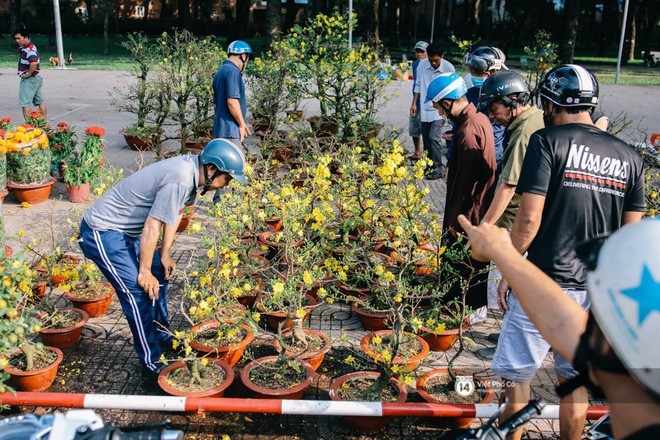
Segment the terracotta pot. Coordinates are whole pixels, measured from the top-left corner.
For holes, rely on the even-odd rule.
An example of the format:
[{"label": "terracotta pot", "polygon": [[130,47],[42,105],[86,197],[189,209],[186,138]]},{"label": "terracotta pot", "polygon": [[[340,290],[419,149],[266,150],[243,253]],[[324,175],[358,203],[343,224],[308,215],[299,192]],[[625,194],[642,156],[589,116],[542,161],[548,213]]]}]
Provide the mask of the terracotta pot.
[{"label": "terracotta pot", "polygon": [[201,139],[190,139],[185,141],[185,147],[188,152],[192,154],[198,154],[203,150],[205,145],[205,141]]},{"label": "terracotta pot", "polygon": [[[418,379],[416,387],[419,394],[426,402],[448,404],[453,402],[447,402],[437,399],[428,393],[426,389],[426,382],[431,378],[437,375],[444,374],[448,374],[448,370],[445,368],[430,371]],[[479,382],[486,391],[486,396],[477,403],[481,404],[488,404],[494,402],[494,391],[487,381],[470,373],[460,370],[454,370],[455,374],[459,375],[472,376]],[[445,419],[440,419],[442,424],[448,427],[466,429],[475,418],[469,417],[463,417],[465,418]]]},{"label": "terracotta pot", "polygon": [[[390,328],[389,322],[390,314],[382,314],[372,313],[359,309],[359,302],[355,301],[352,305],[353,311],[357,314],[360,321],[365,329],[371,331],[385,330]],[[365,300],[366,296],[361,298]]]},{"label": "terracotta pot", "polygon": [[[279,254],[280,248],[284,246],[285,243],[283,241],[279,242],[272,240],[271,241],[271,237],[280,231],[269,231],[258,234],[258,240],[270,248],[268,252],[265,257],[271,261]],[[304,244],[305,239],[300,239],[299,241],[293,244],[293,248],[298,248]]]},{"label": "terracotta pot", "polygon": [[[408,332],[402,332],[409,337],[414,337],[422,346],[420,353],[410,357],[410,358],[396,357],[392,360],[392,363],[405,366],[409,371],[413,371],[418,367],[422,360],[428,356],[430,350],[428,344],[420,337]],[[363,337],[360,343],[361,349],[370,357],[374,358],[378,355],[369,348],[370,341],[376,336],[384,337],[392,334],[392,330],[381,330],[370,333]]]},{"label": "terracotta pot", "polygon": [[0,194],[0,201],[3,201],[6,196],[8,195],[9,191],[7,188],[3,188]]},{"label": "terracotta pot", "polygon": [[[437,352],[448,351],[458,339],[458,329],[445,330],[442,334],[435,335],[431,329],[424,327],[420,328],[424,334],[423,338],[428,344],[431,350]],[[469,317],[466,317],[462,327],[464,332],[469,326]]]},{"label": "terracotta pot", "polygon": [[3,259],[5,259],[11,257],[13,254],[13,248],[7,245],[4,245],[5,253]]},{"label": "terracotta pot", "polygon": [[167,378],[168,374],[176,370],[187,367],[185,363],[181,361],[174,362],[165,367],[158,375],[158,383],[162,390],[171,395],[189,397],[223,397],[226,389],[231,385],[234,380],[235,376],[233,369],[227,363],[220,359],[214,358],[209,358],[209,364],[215,365],[221,367],[225,372],[225,379],[221,384],[211,389],[195,392],[189,392],[177,389],[169,385]]},{"label": "terracotta pot", "polygon": [[[65,283],[69,281],[69,275],[57,274],[59,275],[53,275],[50,279],[51,285],[56,287],[60,285],[61,283]],[[80,262],[80,257],[70,254],[66,254],[62,257],[71,260],[77,264],[81,263]],[[48,276],[49,272],[48,269],[42,268],[40,267],[35,269],[44,276]]]},{"label": "terracotta pot", "polygon": [[267,356],[255,360],[246,365],[241,372],[241,380],[246,387],[255,393],[255,398],[301,399],[304,394],[305,389],[312,384],[315,376],[315,371],[306,361],[297,360],[304,368],[307,372],[307,379],[301,383],[293,387],[289,388],[272,389],[264,388],[253,383],[249,378],[249,374],[251,370],[262,363],[272,362],[277,360],[279,356]]},{"label": "terracotta pot", "polygon": [[[160,137],[151,140],[147,137],[140,136],[128,134],[121,130],[120,129],[120,134],[124,136],[125,141],[130,148],[135,151],[147,151],[151,150],[160,145]],[[151,138],[158,134],[162,134],[162,129],[159,133],[151,133]]]},{"label": "terracotta pot", "polygon": [[44,281],[43,281],[33,284],[32,288],[32,292],[35,297],[39,299],[43,298],[45,294],[46,288],[48,286],[48,282]]},{"label": "terracotta pot", "polygon": [[337,286],[342,294],[346,296],[358,298],[366,294],[372,290],[368,287],[363,288],[351,287],[345,284],[340,280],[336,281]]},{"label": "terracotta pot", "polygon": [[265,219],[264,220],[264,221],[270,230],[274,232],[283,230],[282,229],[282,218],[280,217],[269,217]]},{"label": "terracotta pot", "polygon": [[272,157],[273,159],[278,161],[279,162],[287,163],[289,159],[293,153],[293,149],[288,147],[282,146],[283,147],[279,147],[272,150]]},{"label": "terracotta pot", "polygon": [[[194,339],[190,341],[190,346],[197,351],[201,353],[209,354],[209,356],[223,361],[233,367],[241,358],[247,345],[254,339],[254,332],[245,324],[240,323],[240,326],[247,331],[244,339],[237,344],[225,347],[214,347],[206,346],[194,340]],[[192,334],[210,329],[219,327],[221,324],[218,320],[213,320],[194,326],[191,330]]]},{"label": "terracotta pot", "polygon": [[[278,330],[280,323],[283,322],[282,329],[284,330],[289,328],[292,324],[292,319],[282,312],[265,312],[260,303],[264,297],[262,294],[255,302],[255,306],[260,312],[269,327],[274,330]],[[306,294],[305,296],[309,299],[310,305],[304,308],[307,309],[314,307],[318,302],[310,295]],[[309,316],[307,312],[303,318],[303,322],[307,320]]]},{"label": "terracotta pot", "polygon": [[255,291],[253,295],[243,295],[236,298],[240,304],[246,307],[252,307],[254,304],[260,292],[264,291],[265,285],[263,280],[257,277],[257,285],[254,290]]},{"label": "terracotta pot", "polygon": [[89,315],[83,310],[72,308],[60,308],[57,310],[70,310],[78,312],[81,316],[81,318],[77,323],[72,326],[61,329],[43,329],[38,332],[41,338],[46,345],[63,349],[67,349],[71,347],[79,340],[84,326],[89,319]]},{"label": "terracotta pot", "polygon": [[190,206],[190,213],[188,214],[184,214],[177,228],[176,232],[180,233],[185,231],[188,227],[189,223],[193,217],[194,213],[194,206]]},{"label": "terracotta pot", "polygon": [[[326,354],[332,347],[332,340],[324,333],[309,329],[304,329],[303,332],[307,335],[311,335],[319,337],[323,339],[325,343],[320,351],[306,352],[296,357],[298,359],[306,361],[316,371],[321,364]],[[276,351],[281,352],[282,348],[278,340],[274,339],[273,345]],[[291,336],[293,332],[291,328],[282,333],[282,336],[286,338]],[[285,354],[288,356],[294,356],[288,350]]]},{"label": "terracotta pot", "polygon": [[[74,308],[84,310],[89,316],[89,318],[94,318],[105,315],[112,301],[112,298],[115,293],[114,289],[110,283],[102,280],[99,284],[110,287],[112,290],[105,294],[94,298],[80,298],[75,296],[75,290],[65,292],[65,297],[73,303]],[[79,284],[76,288],[83,288],[85,285]]]},{"label": "terracotta pot", "polygon": [[90,189],[91,183],[83,183],[77,186],[73,186],[66,184],[68,195],[69,202],[76,203],[88,202],[91,193]]},{"label": "terracotta pot", "polygon": [[20,185],[7,182],[7,186],[12,192],[20,204],[21,203],[26,202],[32,205],[42,203],[47,201],[51,193],[52,187],[56,180],[55,178],[50,178],[52,179],[44,183],[29,185]]},{"label": "terracotta pot", "polygon": [[[392,419],[392,417],[350,416],[344,416],[350,425],[359,431],[365,433],[369,433],[378,431],[385,427]],[[346,382],[363,377],[372,377],[376,378],[381,374],[377,372],[356,372],[341,376],[333,381],[330,386],[329,395],[332,401],[342,401],[338,394],[338,390]],[[401,403],[405,402],[407,398],[407,388],[392,377],[390,381],[399,390],[399,396],[396,402]]]},{"label": "terracotta pot", "polygon": [[270,125],[272,125],[268,122],[254,122],[251,124],[253,129],[254,133],[261,132],[265,134],[270,130]]},{"label": "terracotta pot", "polygon": [[333,121],[328,119],[324,119],[320,116],[314,116],[307,119],[310,123],[312,129],[316,135],[321,137],[328,136],[332,136],[338,134],[339,129],[338,124]]},{"label": "terracotta pot", "polygon": [[[57,374],[58,368],[63,359],[63,352],[57,348],[47,346],[43,349],[57,353],[57,358],[53,363],[46,367],[41,369],[29,371],[22,371],[14,369],[9,365],[5,366],[4,371],[8,373],[15,388],[23,391],[36,392],[43,391],[49,388],[54,381]],[[18,354],[18,351],[11,356]]]}]

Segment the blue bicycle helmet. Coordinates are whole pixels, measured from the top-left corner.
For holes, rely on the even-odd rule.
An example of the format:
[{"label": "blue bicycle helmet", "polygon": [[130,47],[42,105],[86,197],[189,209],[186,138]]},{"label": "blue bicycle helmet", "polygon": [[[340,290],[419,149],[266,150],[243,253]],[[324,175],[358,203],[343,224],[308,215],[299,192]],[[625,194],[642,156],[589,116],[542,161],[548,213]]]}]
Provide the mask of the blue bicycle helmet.
[{"label": "blue bicycle helmet", "polygon": [[227,55],[238,55],[246,53],[250,55],[252,54],[252,50],[250,46],[245,42],[241,40],[235,40],[229,44],[227,51]]},{"label": "blue bicycle helmet", "polygon": [[[241,149],[229,140],[217,138],[210,141],[199,156],[200,163],[203,165],[211,164],[215,165],[219,172],[226,172],[232,176],[237,181],[242,184],[246,184],[245,169],[246,159]],[[210,177],[205,175],[205,180],[208,185],[215,179],[216,175]]]},{"label": "blue bicycle helmet", "polygon": [[432,101],[437,102],[443,99],[448,99],[455,100],[467,94],[467,87],[462,77],[453,72],[439,75],[428,86],[425,103]]}]

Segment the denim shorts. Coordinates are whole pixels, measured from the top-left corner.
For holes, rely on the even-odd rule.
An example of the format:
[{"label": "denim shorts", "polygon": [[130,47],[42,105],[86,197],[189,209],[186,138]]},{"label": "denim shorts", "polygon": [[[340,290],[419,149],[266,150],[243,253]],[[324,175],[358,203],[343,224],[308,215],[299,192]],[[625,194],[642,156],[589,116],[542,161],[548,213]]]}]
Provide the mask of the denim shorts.
[{"label": "denim shorts", "polygon": [[44,99],[42,93],[42,85],[43,81],[42,77],[39,75],[20,80],[19,95],[19,105],[22,107],[29,107],[33,105],[37,106],[44,103]]},{"label": "denim shorts", "polygon": [[[509,309],[505,314],[495,355],[490,369],[498,375],[507,380],[526,383],[530,382],[542,364],[549,350],[550,346],[541,335],[526,315],[512,291],[508,296],[507,303]],[[569,361],[557,353],[553,352],[556,374],[567,379],[577,376],[577,372]],[[564,289],[565,293],[578,303],[583,309],[588,310],[590,303],[586,290]]]}]

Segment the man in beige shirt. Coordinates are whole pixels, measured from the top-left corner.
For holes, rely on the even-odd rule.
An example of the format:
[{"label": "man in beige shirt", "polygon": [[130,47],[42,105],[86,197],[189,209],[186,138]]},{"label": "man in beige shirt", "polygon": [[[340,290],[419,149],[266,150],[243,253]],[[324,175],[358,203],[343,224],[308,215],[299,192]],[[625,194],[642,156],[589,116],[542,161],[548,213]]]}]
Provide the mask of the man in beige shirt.
[{"label": "man in beige shirt", "polygon": [[[529,86],[522,76],[512,71],[502,71],[488,77],[481,88],[479,99],[479,110],[488,109],[490,116],[499,124],[506,127],[505,146],[502,158],[502,168],[493,200],[482,221],[497,225],[510,231],[520,204],[521,196],[515,193],[530,136],[536,131],[544,127],[542,111],[529,103],[530,93]],[[492,308],[498,307],[497,287],[502,277],[500,271],[492,263],[488,281],[488,306]],[[496,350],[492,347],[476,351],[480,357],[491,358]],[[499,334],[493,334],[488,336],[491,342],[496,342]]]}]

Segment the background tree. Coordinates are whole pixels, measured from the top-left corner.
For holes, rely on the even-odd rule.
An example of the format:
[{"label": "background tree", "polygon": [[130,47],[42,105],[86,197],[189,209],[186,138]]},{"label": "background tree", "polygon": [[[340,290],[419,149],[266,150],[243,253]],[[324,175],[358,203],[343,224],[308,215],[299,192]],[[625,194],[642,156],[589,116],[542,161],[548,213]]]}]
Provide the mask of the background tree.
[{"label": "background tree", "polygon": [[562,17],[563,25],[563,29],[561,33],[561,38],[559,52],[560,60],[564,63],[572,63],[573,61],[578,29],[578,23],[583,0],[564,0],[564,7]]},{"label": "background tree", "polygon": [[281,0],[267,0],[266,19],[266,26],[267,36],[269,47],[273,41],[278,40],[282,30],[281,25]]},{"label": "background tree", "polygon": [[10,25],[12,36],[12,38],[15,33],[20,27],[21,11],[21,0],[10,0],[9,4],[10,14]]}]

